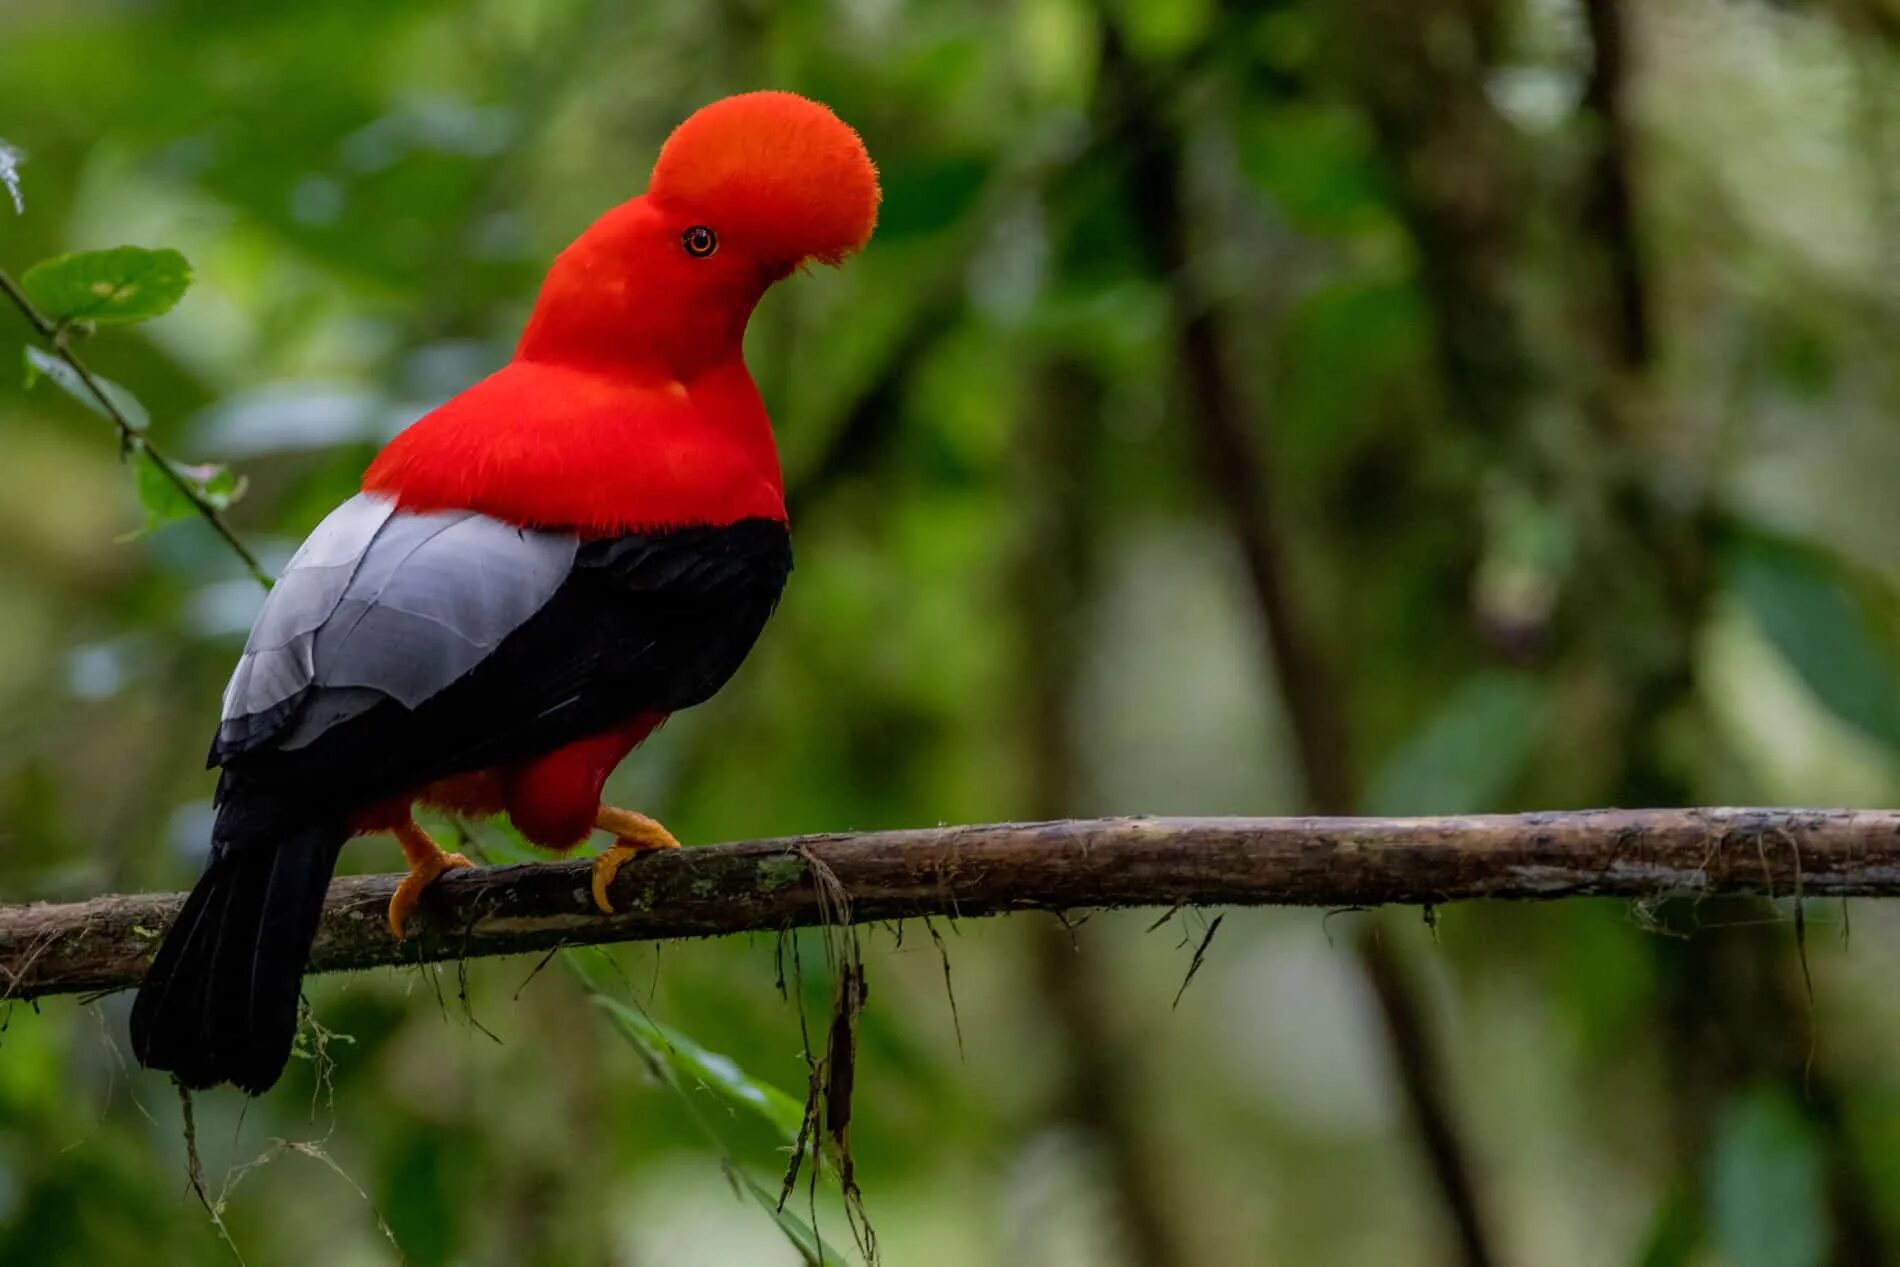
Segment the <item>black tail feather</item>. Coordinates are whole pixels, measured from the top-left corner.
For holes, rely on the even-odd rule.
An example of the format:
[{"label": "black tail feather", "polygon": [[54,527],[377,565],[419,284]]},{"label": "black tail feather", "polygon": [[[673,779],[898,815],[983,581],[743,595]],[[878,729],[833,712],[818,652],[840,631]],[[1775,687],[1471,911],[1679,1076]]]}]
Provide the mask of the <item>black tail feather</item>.
[{"label": "black tail feather", "polygon": [[165,939],[137,995],[131,1018],[132,1049],[142,1065],[171,1072],[186,1086],[197,1090],[229,1081],[254,1096],[274,1085],[288,1060],[295,1033],[302,978],[331,874],[347,831],[339,822],[309,825],[267,842],[222,842]]}]

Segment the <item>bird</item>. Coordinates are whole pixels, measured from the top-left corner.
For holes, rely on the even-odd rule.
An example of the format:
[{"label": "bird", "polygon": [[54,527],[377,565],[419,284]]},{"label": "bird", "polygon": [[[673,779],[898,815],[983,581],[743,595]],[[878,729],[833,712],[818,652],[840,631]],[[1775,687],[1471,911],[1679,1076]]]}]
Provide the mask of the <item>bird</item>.
[{"label": "bird", "polygon": [[679,844],[657,820],[600,801],[606,777],[671,714],[707,700],[736,672],[774,611],[793,565],[783,483],[774,432],[741,348],[749,316],[767,289],[813,263],[837,265],[872,237],[882,191],[862,137],[826,106],[794,93],[760,90],[714,101],[688,116],[662,144],[645,193],[607,211],[554,259],[509,364],[411,424],[374,457],[356,493],[312,530],[267,596],[227,687],[207,766],[219,770],[208,863],[147,969],[129,1019],[135,1057],[194,1091],[228,1083],[259,1096],[278,1081],[294,1044],[304,975],[329,881],[346,840],[393,834],[409,866],[387,909],[389,932],[399,940],[429,884],[470,861],[437,845],[414,816],[419,804],[477,817],[504,814],[533,845],[566,852],[600,829],[615,839],[592,863],[592,900],[609,913],[612,878],[631,857]]}]

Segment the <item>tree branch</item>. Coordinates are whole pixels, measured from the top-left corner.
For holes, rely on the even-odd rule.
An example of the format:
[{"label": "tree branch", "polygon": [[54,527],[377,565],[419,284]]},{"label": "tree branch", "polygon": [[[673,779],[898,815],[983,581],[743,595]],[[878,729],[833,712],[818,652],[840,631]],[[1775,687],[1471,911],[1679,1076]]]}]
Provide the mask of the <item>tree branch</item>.
[{"label": "tree branch", "polygon": [[[1737,809],[1586,811],[1444,818],[1120,819],[970,826],[758,841],[658,854],[622,871],[613,891],[620,914],[601,916],[590,904],[587,860],[473,869],[446,874],[431,892],[410,941],[398,943],[385,931],[385,909],[400,876],[345,877],[332,884],[309,970],[321,972],[539,951],[557,946],[771,931],[822,922],[832,900],[821,896],[813,872],[828,870],[849,898],[850,920],[863,923],[926,915],[983,916],[1014,910],[1275,904],[1331,908],[1586,896],[1652,899],[1673,894],[1900,896],[1900,811]],[[104,896],[80,903],[0,907],[0,997],[17,1000],[135,985],[184,895]]]}]

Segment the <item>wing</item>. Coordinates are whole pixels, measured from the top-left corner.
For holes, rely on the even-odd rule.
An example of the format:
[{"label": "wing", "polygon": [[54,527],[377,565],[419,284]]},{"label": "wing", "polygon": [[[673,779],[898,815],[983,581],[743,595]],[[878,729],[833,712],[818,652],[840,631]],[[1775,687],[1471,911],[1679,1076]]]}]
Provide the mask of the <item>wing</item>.
[{"label": "wing", "polygon": [[391,699],[413,709],[463,676],[551,598],[571,571],[579,543],[572,535],[522,530],[472,512],[398,514],[391,499],[362,493],[333,511],[300,548],[269,595],[226,690],[221,721],[209,761],[216,766],[265,744],[287,749],[302,748],[336,725]]},{"label": "wing", "polygon": [[256,814],[296,814],[316,802],[350,809],[451,774],[532,757],[645,712],[674,712],[707,699],[737,670],[775,606],[791,566],[789,538],[782,521],[754,519],[584,541],[565,534],[524,530],[473,513],[393,514],[379,497],[364,496],[347,503],[318,529],[273,590],[232,681],[212,758],[225,767],[219,799],[241,784],[264,794],[243,798]]}]

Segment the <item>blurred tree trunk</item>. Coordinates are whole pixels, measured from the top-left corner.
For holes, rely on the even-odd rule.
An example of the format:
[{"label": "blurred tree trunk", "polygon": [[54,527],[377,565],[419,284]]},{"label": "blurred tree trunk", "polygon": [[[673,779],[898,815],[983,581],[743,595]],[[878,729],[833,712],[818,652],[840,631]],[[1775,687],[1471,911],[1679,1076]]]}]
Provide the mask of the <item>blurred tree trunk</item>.
[{"label": "blurred tree trunk", "polygon": [[[1608,299],[1586,308],[1584,332],[1597,360],[1594,418],[1597,434],[1624,442],[1624,462],[1609,468],[1620,545],[1653,554],[1668,628],[1667,651],[1632,683],[1618,800],[1628,803],[1682,804],[1696,799],[1695,783],[1671,752],[1671,728],[1687,716],[1706,729],[1696,683],[1696,643],[1715,599],[1714,556],[1719,523],[1705,496],[1687,505],[1659,494],[1658,485],[1704,490],[1699,472],[1657,473],[1659,454],[1667,454],[1667,418],[1645,419],[1629,405],[1651,367],[1657,343],[1647,300],[1634,195],[1637,139],[1628,106],[1632,49],[1622,0],[1591,0],[1586,9],[1595,54],[1585,105],[1593,141],[1581,234],[1600,272],[1589,292]],[[1675,936],[1651,941],[1662,988],[1658,1002],[1668,1042],[1677,1142],[1689,1192],[1706,1193],[1715,1138],[1723,1115],[1755,1088],[1777,1084],[1801,1107],[1823,1152],[1832,1228],[1830,1261],[1842,1265],[1888,1261],[1864,1169],[1842,1121],[1839,1093],[1815,1056],[1811,1007],[1796,947],[1770,904],[1733,898],[1666,915]]]},{"label": "blurred tree trunk", "polygon": [[1416,244],[1420,279],[1433,319],[1437,354],[1449,405],[1483,435],[1499,440],[1519,432],[1535,377],[1512,290],[1520,267],[1526,182],[1514,131],[1493,105],[1487,82],[1496,61],[1505,6],[1496,0],[1365,0],[1357,5],[1326,6],[1339,59],[1370,119],[1403,218]]},{"label": "blurred tree trunk", "polygon": [[[1638,139],[1629,106],[1633,51],[1624,0],[1588,0],[1585,9],[1595,56],[1582,108],[1592,143],[1578,238],[1597,275],[1587,280],[1579,325],[1597,372],[1583,391],[1595,434],[1621,447],[1620,460],[1606,467],[1613,519],[1598,569],[1616,569],[1623,553],[1650,554],[1658,594],[1640,606],[1665,612],[1662,650],[1630,684],[1617,804],[1689,804],[1699,791],[1678,754],[1683,718],[1709,729],[1695,680],[1697,643],[1717,595],[1714,560],[1720,527],[1702,472],[1681,470],[1680,446],[1669,443],[1670,418],[1645,411],[1642,394],[1658,347],[1647,292],[1635,195]],[[1668,935],[1650,939],[1660,984],[1658,1008],[1664,1034],[1684,1191],[1706,1199],[1717,1136],[1725,1115],[1754,1090],[1778,1086],[1801,1109],[1822,1153],[1831,1227],[1829,1261],[1842,1266],[1889,1262],[1866,1171],[1845,1125],[1839,1092],[1818,1057],[1802,952],[1772,904],[1756,899],[1723,899],[1663,913]]]},{"label": "blurred tree trunk", "polygon": [[[1308,810],[1323,814],[1350,814],[1356,807],[1356,773],[1350,738],[1350,708],[1337,667],[1323,654],[1314,613],[1303,607],[1273,489],[1272,453],[1255,409],[1224,357],[1218,312],[1201,284],[1192,250],[1186,157],[1181,140],[1156,112],[1160,103],[1110,26],[1104,36],[1102,92],[1124,115],[1129,135],[1129,195],[1155,271],[1170,289],[1181,389],[1201,472],[1245,564],[1267,644],[1265,660],[1288,714]],[[1485,1267],[1497,1261],[1463,1134],[1446,1092],[1439,1046],[1407,966],[1381,943],[1379,920],[1372,919],[1354,936],[1355,953],[1381,1013],[1394,1070],[1464,1264]],[[1465,332],[1474,347],[1492,345],[1497,330]]]},{"label": "blurred tree trunk", "polygon": [[[1024,804],[1030,818],[1050,821],[1078,812],[1082,797],[1074,728],[1076,684],[1085,653],[1097,573],[1095,546],[1098,527],[1089,514],[1105,386],[1085,365],[1057,354],[1041,369],[1024,429],[1025,482],[1033,491],[1020,500],[1029,516],[1016,588],[1027,781]],[[1127,1263],[1147,1267],[1185,1267],[1195,1261],[1170,1210],[1164,1169],[1143,1109],[1155,1100],[1146,1090],[1140,1051],[1115,1024],[1113,972],[1099,955],[1084,954],[1086,932],[1043,917],[1032,922],[1037,989],[1056,1034],[1067,1076],[1055,1114],[1086,1138],[1104,1166]]]},{"label": "blurred tree trunk", "polygon": [[[1637,131],[1628,103],[1634,44],[1621,0],[1588,0],[1583,7],[1594,55],[1579,121],[1589,142],[1576,218],[1560,228],[1571,248],[1556,269],[1573,283],[1577,355],[1531,346],[1510,285],[1525,267],[1525,209],[1533,205],[1511,127],[1490,104],[1485,82],[1496,59],[1503,5],[1491,0],[1376,1],[1336,12],[1341,48],[1373,122],[1421,263],[1449,405],[1493,443],[1493,460],[1515,468],[1534,487],[1562,486],[1563,477],[1530,448],[1529,408],[1540,391],[1571,391],[1588,433],[1571,442],[1575,452],[1595,455],[1584,488],[1567,490],[1582,545],[1578,579],[1566,603],[1560,652],[1616,679],[1621,729],[1602,738],[1617,760],[1603,799],[1622,805],[1692,805],[1697,790],[1680,757],[1683,720],[1703,726],[1696,686],[1695,645],[1715,596],[1712,557],[1719,528],[1699,470],[1686,470],[1644,392],[1659,340],[1643,264],[1636,176]],[[1699,1212],[1718,1120],[1737,1095],[1764,1084],[1783,1086],[1802,1106],[1825,1151],[1836,1263],[1886,1262],[1865,1179],[1841,1121],[1838,1095],[1787,1018],[1809,1014],[1790,941],[1759,901],[1738,898],[1672,914],[1677,936],[1650,939],[1663,990],[1657,1002],[1668,1044],[1682,1189]],[[1698,1215],[1692,1237],[1707,1235]]]},{"label": "blurred tree trunk", "polygon": [[1601,316],[1613,361],[1626,371],[1641,372],[1651,359],[1654,340],[1637,225],[1633,173],[1636,137],[1627,99],[1631,45],[1621,0],[1586,0],[1584,7],[1594,57],[1583,103],[1586,118],[1594,124],[1584,210],[1585,241],[1594,243],[1601,260],[1602,290],[1609,292],[1608,311]]}]

